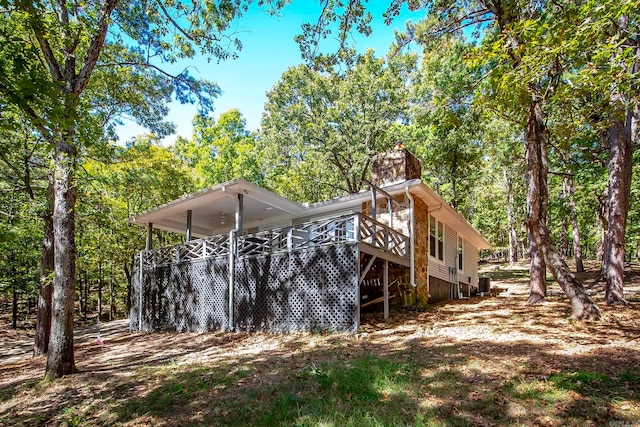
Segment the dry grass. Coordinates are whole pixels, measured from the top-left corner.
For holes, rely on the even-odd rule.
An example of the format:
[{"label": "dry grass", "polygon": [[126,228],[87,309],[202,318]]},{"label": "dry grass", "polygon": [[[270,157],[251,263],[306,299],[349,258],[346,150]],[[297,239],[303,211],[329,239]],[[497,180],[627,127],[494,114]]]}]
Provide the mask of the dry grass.
[{"label": "dry grass", "polygon": [[[525,267],[504,268],[490,266],[494,296],[458,301],[421,310],[394,312],[391,322],[383,322],[379,315],[369,316],[358,334],[308,334],[280,335],[233,333],[189,334],[129,334],[122,320],[103,327],[104,346],[95,345],[95,329],[77,337],[76,362],[82,373],[50,383],[42,383],[43,358],[25,358],[0,365],[0,425],[433,425],[640,425],[640,267],[630,268],[625,292],[631,303],[625,307],[607,307],[602,304],[602,290],[593,273],[582,275],[587,287],[601,306],[603,321],[578,324],[569,320],[569,305],[554,283],[547,302],[537,307],[526,307],[527,279]],[[3,350],[21,340],[3,333]]]}]

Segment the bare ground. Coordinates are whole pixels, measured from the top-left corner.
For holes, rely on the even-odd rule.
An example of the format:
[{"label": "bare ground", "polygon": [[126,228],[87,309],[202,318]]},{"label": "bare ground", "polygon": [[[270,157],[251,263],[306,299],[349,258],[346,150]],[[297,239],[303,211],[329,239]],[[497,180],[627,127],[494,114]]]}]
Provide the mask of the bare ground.
[{"label": "bare ground", "polygon": [[[494,296],[436,305],[424,310],[395,311],[390,322],[384,322],[379,315],[369,315],[357,334],[301,334],[283,335],[236,333],[180,334],[173,333],[129,334],[127,321],[117,321],[101,325],[104,346],[96,345],[97,326],[76,333],[76,365],[82,372],[48,384],[41,381],[45,358],[30,358],[31,333],[0,328],[0,425],[235,425],[250,424],[340,425],[328,414],[317,415],[308,405],[324,392],[320,386],[299,387],[317,367],[345,366],[366,357],[406,364],[411,373],[404,386],[411,392],[401,398],[390,392],[371,403],[372,425],[617,425],[640,426],[640,266],[628,269],[625,293],[630,305],[610,308],[602,304],[603,286],[594,280],[594,271],[580,277],[603,311],[601,322],[571,322],[569,304],[554,283],[547,302],[535,307],[526,306],[528,278],[524,264],[510,269],[495,265],[488,267]],[[269,411],[272,397],[287,386],[296,402],[297,414],[265,419],[250,409]],[[340,393],[340,385],[333,383],[336,399],[331,406],[343,415],[353,409],[353,392]],[[381,407],[397,413],[390,419]],[[189,389],[191,383],[200,384],[197,390]],[[242,419],[235,411],[247,411]],[[168,401],[158,399],[170,394]]]}]

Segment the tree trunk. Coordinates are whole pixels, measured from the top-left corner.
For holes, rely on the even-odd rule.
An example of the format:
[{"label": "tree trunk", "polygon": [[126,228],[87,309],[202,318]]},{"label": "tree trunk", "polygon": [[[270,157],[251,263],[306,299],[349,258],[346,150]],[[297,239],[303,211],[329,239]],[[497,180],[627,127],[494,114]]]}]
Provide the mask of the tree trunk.
[{"label": "tree trunk", "polygon": [[12,327],[14,330],[17,329],[18,307],[18,296],[16,283],[15,272],[15,268],[12,268],[12,282],[13,280],[12,289]]},{"label": "tree trunk", "polygon": [[596,304],[586,292],[582,285],[573,274],[561,255],[555,248],[551,241],[545,225],[539,224],[540,229],[538,234],[541,239],[541,246],[543,249],[547,263],[555,279],[563,291],[567,296],[571,302],[572,310],[571,318],[577,320],[600,320],[600,311]]},{"label": "tree trunk", "polygon": [[[571,272],[565,261],[552,243],[546,221],[546,217],[548,209],[548,172],[547,147],[548,133],[539,101],[533,100],[530,108],[529,123],[526,141],[525,154],[528,177],[528,192],[527,196],[528,208],[528,225],[531,237],[536,246],[536,250],[541,252],[554,277],[561,288],[569,298],[572,306],[572,318],[579,320],[596,320],[600,318],[600,312],[597,306]],[[534,291],[541,291],[532,287],[530,298],[540,298],[540,294],[534,294]]]},{"label": "tree trunk", "polygon": [[632,167],[632,155],[630,125],[630,118],[626,122],[620,119],[614,121],[609,129],[608,138],[610,151],[608,168],[609,172],[608,199],[609,203],[608,221],[607,250],[606,282],[605,291],[605,303],[609,305],[626,304],[623,293],[624,275],[624,251],[625,233],[630,194]]},{"label": "tree trunk", "polygon": [[44,227],[40,273],[40,279],[39,292],[37,306],[37,320],[33,352],[34,356],[45,355],[48,351],[51,326],[51,311],[53,284],[53,280],[52,273],[54,269],[54,240],[52,210],[53,204],[53,186],[51,182],[47,191],[47,209],[42,216]]},{"label": "tree trunk", "polygon": [[97,305],[98,303],[97,312],[97,316],[98,324],[101,320],[102,306],[102,287],[103,283],[102,270],[102,261],[99,261],[98,264],[99,273],[98,280],[98,300]]},{"label": "tree trunk", "polygon": [[129,312],[130,314],[131,307],[132,285],[133,260],[132,265],[130,269],[129,266],[125,261],[124,266],[124,270],[127,281],[127,299],[126,304],[127,316]]},{"label": "tree trunk", "polygon": [[577,216],[577,210],[574,196],[575,192],[572,179],[566,179],[566,188],[568,197],[567,201],[570,212],[572,227],[572,235],[574,256],[576,267],[576,272],[584,272],[584,267],[582,257],[580,237]]},{"label": "tree trunk", "polygon": [[83,279],[84,285],[84,304],[85,310],[83,316],[84,320],[87,320],[88,316],[88,310],[89,308],[88,303],[88,299],[90,284],[87,273],[86,268],[83,272],[84,280]]},{"label": "tree trunk", "polygon": [[608,206],[608,202],[606,192],[601,195],[596,195],[599,205],[598,214],[598,218],[601,224],[601,244],[597,255],[601,262],[600,279],[606,281],[606,275],[608,264],[608,214],[609,209]]},{"label": "tree trunk", "polygon": [[503,171],[505,186],[505,190],[507,197],[507,211],[508,227],[509,249],[509,264],[512,265],[517,262],[518,258],[517,251],[517,235],[515,225],[514,202],[513,187],[510,179],[507,175],[506,167]]},{"label": "tree trunk", "polygon": [[533,305],[544,302],[547,294],[546,277],[546,264],[541,250],[532,233],[529,232],[530,271],[530,294],[526,304]]},{"label": "tree trunk", "polygon": [[526,133],[525,160],[527,168],[527,182],[528,186],[527,197],[527,217],[530,259],[530,293],[527,303],[531,305],[543,302],[547,296],[546,273],[546,265],[541,244],[542,239],[539,235],[539,224],[546,224],[546,219],[548,208],[548,195],[547,178],[548,168],[546,160],[546,140],[548,133],[544,123],[540,106],[538,102],[532,102],[530,112],[528,128]]},{"label": "tree trunk", "polygon": [[[608,245],[605,292],[605,303],[609,305],[626,304],[623,293],[624,277],[624,250],[626,226],[629,204],[632,175],[632,143],[640,143],[638,133],[638,119],[640,104],[631,96],[639,91],[638,83],[632,84],[630,94],[615,92],[610,96],[611,106],[619,108],[619,114],[613,117],[611,125],[608,130],[607,136],[610,149],[608,167],[609,177],[608,186],[609,216]],[[635,46],[634,51],[635,60],[629,72],[630,76],[634,78],[640,73],[640,39],[637,35],[631,36],[630,16],[624,15],[618,19],[618,31],[627,38],[628,45]],[[618,55],[614,55],[612,62],[616,65],[624,67],[624,63],[621,59],[625,52],[621,49]],[[626,103],[627,98],[634,100],[630,107]]]},{"label": "tree trunk", "polygon": [[54,285],[52,305],[52,320],[50,341],[45,373],[45,378],[55,378],[76,372],[74,357],[73,324],[76,273],[75,216],[76,190],[74,180],[76,161],[76,149],[73,143],[73,125],[71,129],[61,136],[55,147],[54,210],[53,214],[54,236],[54,260],[55,264]]},{"label": "tree trunk", "polygon": [[115,315],[115,306],[114,302],[115,302],[114,294],[113,271],[113,264],[111,260],[110,262],[109,287],[109,321],[112,321]]},{"label": "tree trunk", "polygon": [[84,286],[81,274],[79,274],[77,278],[77,281],[79,293],[79,299],[78,297],[80,308],[80,313],[78,314],[82,315],[84,314],[86,309],[84,305],[83,294],[84,290]]},{"label": "tree trunk", "polygon": [[110,279],[109,286],[109,313],[108,320],[111,321],[113,320],[115,312],[114,299],[114,292],[113,281],[114,280]]},{"label": "tree trunk", "polygon": [[560,233],[560,252],[562,256],[566,258],[568,253],[568,222],[567,218],[563,218]]}]

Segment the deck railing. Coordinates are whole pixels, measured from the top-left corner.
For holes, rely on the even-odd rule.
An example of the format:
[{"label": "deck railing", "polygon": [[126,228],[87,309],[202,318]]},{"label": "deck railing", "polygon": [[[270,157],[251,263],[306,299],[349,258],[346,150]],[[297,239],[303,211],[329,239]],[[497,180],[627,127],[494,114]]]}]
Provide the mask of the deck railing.
[{"label": "deck railing", "polygon": [[[409,257],[409,238],[401,233],[363,214],[359,213],[318,221],[309,222],[293,226],[269,230],[236,237],[237,257],[256,256],[333,244],[361,242],[403,258]],[[225,234],[190,241],[183,244],[151,250],[143,251],[145,267],[168,265],[183,262],[229,255],[229,236]]]}]

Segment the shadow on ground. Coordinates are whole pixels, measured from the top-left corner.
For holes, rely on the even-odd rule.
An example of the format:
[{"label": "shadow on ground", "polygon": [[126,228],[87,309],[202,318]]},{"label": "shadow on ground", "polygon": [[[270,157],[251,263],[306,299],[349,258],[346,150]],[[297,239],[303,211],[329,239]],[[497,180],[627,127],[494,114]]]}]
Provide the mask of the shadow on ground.
[{"label": "shadow on ground", "polygon": [[80,373],[48,384],[40,381],[43,359],[26,359],[0,367],[0,425],[9,425],[281,425],[470,425],[477,426],[508,425],[637,425],[640,421],[640,323],[637,304],[614,308],[601,306],[604,320],[594,323],[571,323],[568,303],[561,297],[553,297],[543,306],[526,307],[526,280],[516,275],[506,278],[496,286],[505,290],[497,297],[479,298],[438,305],[427,310],[396,311],[391,322],[384,322],[379,315],[368,316],[358,334],[306,334],[278,335],[237,333],[175,334],[171,333],[129,334],[121,325],[103,329],[104,346],[95,345],[92,329],[83,334],[75,353]]}]

